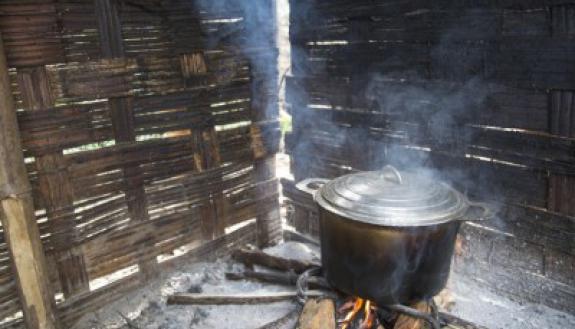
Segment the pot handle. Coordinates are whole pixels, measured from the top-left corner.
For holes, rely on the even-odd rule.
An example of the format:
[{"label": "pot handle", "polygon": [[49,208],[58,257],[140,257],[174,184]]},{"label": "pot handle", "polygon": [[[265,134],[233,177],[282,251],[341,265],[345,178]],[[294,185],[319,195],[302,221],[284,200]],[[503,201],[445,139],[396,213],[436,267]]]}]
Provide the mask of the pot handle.
[{"label": "pot handle", "polygon": [[488,203],[468,201],[469,209],[466,217],[465,215],[464,221],[482,221],[491,219],[496,215],[492,208]]},{"label": "pot handle", "polygon": [[403,179],[400,172],[393,166],[389,165],[387,165],[379,173],[380,177],[386,180],[394,182],[399,185],[403,184]]},{"label": "pot handle", "polygon": [[330,180],[321,178],[308,178],[296,184],[296,188],[300,191],[308,194],[312,196],[313,197],[318,190]]}]

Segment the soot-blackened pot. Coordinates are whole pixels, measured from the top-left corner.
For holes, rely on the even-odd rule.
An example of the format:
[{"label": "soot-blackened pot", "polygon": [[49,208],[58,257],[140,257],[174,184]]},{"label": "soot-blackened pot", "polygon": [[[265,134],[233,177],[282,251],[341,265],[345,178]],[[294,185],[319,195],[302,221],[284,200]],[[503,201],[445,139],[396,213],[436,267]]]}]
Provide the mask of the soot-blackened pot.
[{"label": "soot-blackened pot", "polygon": [[[486,219],[490,214],[489,208],[482,204],[472,203],[463,195],[448,185],[433,179],[430,175],[414,173],[400,172],[389,165],[380,171],[355,173],[332,180],[318,179],[308,179],[297,184],[298,189],[312,194],[319,207],[321,252],[324,275],[330,284],[345,293],[370,300],[380,305],[407,304],[433,297],[445,287],[449,274],[456,237],[462,221]],[[482,215],[477,216],[478,209]]]}]

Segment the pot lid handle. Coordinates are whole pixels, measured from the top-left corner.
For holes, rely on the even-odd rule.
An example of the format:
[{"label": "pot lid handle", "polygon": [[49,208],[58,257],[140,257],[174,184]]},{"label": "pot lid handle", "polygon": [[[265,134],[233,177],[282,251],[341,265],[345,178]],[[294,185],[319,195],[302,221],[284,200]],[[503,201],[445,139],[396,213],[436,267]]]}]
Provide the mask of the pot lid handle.
[{"label": "pot lid handle", "polygon": [[381,178],[386,180],[389,181],[394,182],[399,185],[403,184],[403,179],[400,172],[394,167],[390,165],[387,165],[381,170],[379,174]]},{"label": "pot lid handle", "polygon": [[312,196],[324,185],[328,183],[329,181],[328,179],[318,178],[308,178],[296,184],[296,187],[299,191],[304,192]]}]

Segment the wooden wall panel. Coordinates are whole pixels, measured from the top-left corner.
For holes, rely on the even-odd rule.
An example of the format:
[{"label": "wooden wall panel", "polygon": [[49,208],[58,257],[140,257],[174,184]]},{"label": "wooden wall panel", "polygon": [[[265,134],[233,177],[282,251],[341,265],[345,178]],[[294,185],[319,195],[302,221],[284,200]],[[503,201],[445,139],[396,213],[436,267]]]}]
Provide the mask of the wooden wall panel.
[{"label": "wooden wall panel", "polygon": [[[138,285],[132,284],[116,291],[116,284],[93,291],[89,284],[94,280],[132,266],[138,268],[132,283],[142,283],[159,269],[157,258],[184,245],[199,244],[203,255],[257,238],[261,245],[277,242],[280,229],[278,183],[272,170],[274,157],[279,147],[277,99],[277,72],[262,67],[273,68],[278,56],[274,41],[275,21],[271,20],[258,24],[257,32],[250,30],[251,12],[232,5],[216,12],[200,9],[199,2],[179,0],[142,2],[113,0],[1,0],[0,5],[0,27],[8,61],[8,86],[16,101],[18,120],[38,225],[50,267],[56,293],[64,293],[64,301],[59,305],[65,328],[87,311],[91,311]],[[7,269],[0,274],[2,289],[0,296],[0,319],[12,315],[19,307],[12,272]],[[230,235],[225,234],[231,226],[255,219],[257,223]],[[259,47],[248,40],[256,32],[270,47]]]}]

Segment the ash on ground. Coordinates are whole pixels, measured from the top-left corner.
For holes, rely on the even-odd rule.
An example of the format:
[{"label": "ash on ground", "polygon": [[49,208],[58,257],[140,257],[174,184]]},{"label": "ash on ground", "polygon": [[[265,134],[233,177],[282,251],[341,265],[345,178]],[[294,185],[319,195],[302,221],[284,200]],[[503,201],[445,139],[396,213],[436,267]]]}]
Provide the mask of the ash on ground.
[{"label": "ash on ground", "polygon": [[447,291],[451,291],[453,302],[453,306],[450,313],[462,318],[491,329],[562,329],[575,328],[575,314],[569,314],[541,305],[530,303],[519,303],[503,297],[470,280],[470,279],[452,272]]},{"label": "ash on ground", "polygon": [[[197,293],[245,293],[285,291],[293,288],[249,281],[227,281],[224,273],[243,270],[243,266],[227,259],[223,259],[218,261],[209,263],[199,263],[182,266],[175,271],[155,281],[148,286],[124,297],[99,311],[84,317],[73,329],[213,329],[231,328],[242,329],[254,329],[285,316],[296,308],[296,304],[291,302],[281,302],[262,305],[239,305],[187,306],[166,305],[167,296],[176,293],[188,292]],[[265,250],[271,254],[298,259],[317,259],[317,248],[297,243],[287,243]]]},{"label": "ash on ground", "polygon": [[[293,288],[248,281],[227,281],[224,273],[243,270],[243,266],[228,259],[223,259],[212,263],[198,263],[180,267],[175,271],[160,278],[145,288],[126,296],[103,309],[82,319],[73,329],[220,329],[224,328],[245,329],[254,329],[285,316],[296,308],[295,302],[280,302],[261,305],[167,306],[166,299],[169,295],[182,292],[201,293],[245,293],[285,291]],[[554,329],[575,328],[575,316],[553,310],[543,306],[531,304],[520,304],[490,292],[483,287],[454,273],[450,281],[449,294],[443,294],[441,304],[450,305],[450,313],[477,324],[493,329],[504,328],[508,329],[543,328]],[[295,259],[310,260],[318,259],[319,251],[317,247],[293,242],[290,242],[265,250],[271,254]]]}]

